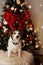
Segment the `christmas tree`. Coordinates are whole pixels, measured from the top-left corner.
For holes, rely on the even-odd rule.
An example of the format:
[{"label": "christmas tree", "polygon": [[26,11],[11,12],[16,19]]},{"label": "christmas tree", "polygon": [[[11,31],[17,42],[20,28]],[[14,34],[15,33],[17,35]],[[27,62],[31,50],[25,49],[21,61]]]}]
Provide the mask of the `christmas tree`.
[{"label": "christmas tree", "polygon": [[27,8],[25,0],[6,0],[5,5],[3,8],[3,15],[1,15],[2,19],[0,23],[1,23],[0,28],[0,49],[7,50],[7,47],[8,41],[11,31],[18,30],[20,30],[22,33],[22,37],[21,35],[22,39],[22,50],[30,51],[29,50],[29,48],[32,52],[33,51],[39,48],[39,39],[38,39],[36,31],[34,29],[34,25],[32,24],[32,20],[30,15],[28,7]]}]

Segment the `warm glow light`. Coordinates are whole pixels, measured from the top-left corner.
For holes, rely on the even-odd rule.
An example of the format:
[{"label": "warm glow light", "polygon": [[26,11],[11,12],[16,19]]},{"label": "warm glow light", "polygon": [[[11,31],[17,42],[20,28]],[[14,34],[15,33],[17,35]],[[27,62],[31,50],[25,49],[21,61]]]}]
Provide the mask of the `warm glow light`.
[{"label": "warm glow light", "polygon": [[9,8],[9,5],[6,5],[7,8]]},{"label": "warm glow light", "polygon": [[2,1],[2,5],[3,4],[6,2]]},{"label": "warm glow light", "polygon": [[40,27],[43,29],[43,26]]},{"label": "warm glow light", "polygon": [[30,5],[27,7],[30,9],[33,7]]},{"label": "warm glow light", "polygon": [[43,5],[41,4],[40,5],[41,8]]},{"label": "warm glow light", "polygon": [[36,33],[36,30],[34,30],[34,33]]}]

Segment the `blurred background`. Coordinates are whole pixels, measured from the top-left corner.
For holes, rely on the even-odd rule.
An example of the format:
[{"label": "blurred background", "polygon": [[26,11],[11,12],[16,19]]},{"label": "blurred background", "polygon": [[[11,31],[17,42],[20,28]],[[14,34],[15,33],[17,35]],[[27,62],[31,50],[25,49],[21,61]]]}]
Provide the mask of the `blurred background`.
[{"label": "blurred background", "polygon": [[[38,35],[40,40],[41,40],[41,44],[43,48],[43,0],[26,0],[27,4],[27,6],[29,9],[30,14],[32,18],[32,21],[37,32],[38,32],[37,35]],[[3,9],[4,4],[5,6],[5,1],[7,0],[0,0],[0,15],[4,14],[3,13],[2,11]],[[1,18],[0,16],[0,20],[1,22]]]}]

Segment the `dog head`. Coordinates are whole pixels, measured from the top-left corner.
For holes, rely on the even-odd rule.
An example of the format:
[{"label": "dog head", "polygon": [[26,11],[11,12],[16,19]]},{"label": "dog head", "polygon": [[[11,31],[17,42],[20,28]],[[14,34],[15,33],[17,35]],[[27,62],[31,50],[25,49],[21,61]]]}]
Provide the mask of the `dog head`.
[{"label": "dog head", "polygon": [[15,32],[14,30],[12,34],[12,38],[14,42],[14,43],[18,43],[20,41],[21,37],[21,32],[17,30],[15,30]]}]

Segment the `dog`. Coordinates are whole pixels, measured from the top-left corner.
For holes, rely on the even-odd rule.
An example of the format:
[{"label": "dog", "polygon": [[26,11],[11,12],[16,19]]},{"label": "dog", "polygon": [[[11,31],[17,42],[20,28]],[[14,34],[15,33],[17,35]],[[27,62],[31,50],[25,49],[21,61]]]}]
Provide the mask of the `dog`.
[{"label": "dog", "polygon": [[19,56],[21,56],[21,32],[17,30],[13,31],[13,32],[10,36],[9,40],[8,41],[8,48],[7,46],[8,53],[8,57],[10,57],[12,52],[14,53],[18,53]]}]

